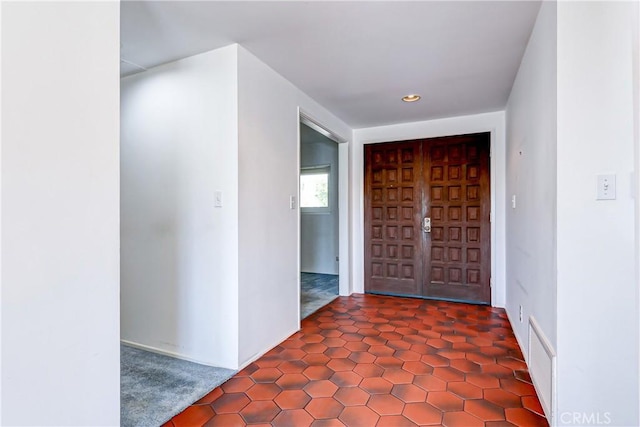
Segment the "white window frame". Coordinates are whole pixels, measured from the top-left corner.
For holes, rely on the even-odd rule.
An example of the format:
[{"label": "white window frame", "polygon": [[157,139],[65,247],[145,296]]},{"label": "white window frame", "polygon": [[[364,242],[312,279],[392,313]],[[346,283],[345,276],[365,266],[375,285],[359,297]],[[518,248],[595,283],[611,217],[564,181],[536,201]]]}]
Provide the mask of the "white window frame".
[{"label": "white window frame", "polygon": [[327,207],[302,207],[302,194],[299,195],[301,213],[324,214],[330,214],[332,206],[331,199],[333,195],[331,189],[332,181],[331,164],[325,164],[321,165],[317,165],[304,167],[300,168],[300,181],[303,175],[308,175],[327,174]]}]

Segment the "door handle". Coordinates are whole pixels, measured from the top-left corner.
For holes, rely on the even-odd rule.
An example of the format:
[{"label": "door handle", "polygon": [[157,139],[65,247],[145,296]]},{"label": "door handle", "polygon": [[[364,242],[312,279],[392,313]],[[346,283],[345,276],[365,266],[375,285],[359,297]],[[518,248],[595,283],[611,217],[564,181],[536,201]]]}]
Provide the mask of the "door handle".
[{"label": "door handle", "polygon": [[430,233],[431,231],[431,218],[429,217],[424,217],[422,223],[422,228],[425,233]]}]

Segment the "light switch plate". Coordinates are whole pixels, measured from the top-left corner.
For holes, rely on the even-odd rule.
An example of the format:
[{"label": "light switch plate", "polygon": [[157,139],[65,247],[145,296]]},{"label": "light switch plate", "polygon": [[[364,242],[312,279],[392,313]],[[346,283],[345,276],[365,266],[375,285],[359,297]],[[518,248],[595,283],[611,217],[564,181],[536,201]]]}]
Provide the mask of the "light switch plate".
[{"label": "light switch plate", "polygon": [[616,200],[616,174],[602,174],[597,176],[597,200]]},{"label": "light switch plate", "polygon": [[222,207],[223,205],[223,198],[222,191],[215,191],[215,199],[214,206],[217,207]]}]

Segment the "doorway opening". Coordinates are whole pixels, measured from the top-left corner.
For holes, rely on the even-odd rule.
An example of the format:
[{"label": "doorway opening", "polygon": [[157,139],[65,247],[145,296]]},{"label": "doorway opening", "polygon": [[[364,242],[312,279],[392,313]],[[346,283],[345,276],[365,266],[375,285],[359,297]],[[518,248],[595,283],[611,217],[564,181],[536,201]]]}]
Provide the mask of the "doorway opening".
[{"label": "doorway opening", "polygon": [[300,283],[300,318],[303,319],[335,299],[340,294],[340,242],[339,238],[340,218],[340,191],[339,142],[332,134],[301,114],[300,124],[299,169],[300,244],[299,249]]}]

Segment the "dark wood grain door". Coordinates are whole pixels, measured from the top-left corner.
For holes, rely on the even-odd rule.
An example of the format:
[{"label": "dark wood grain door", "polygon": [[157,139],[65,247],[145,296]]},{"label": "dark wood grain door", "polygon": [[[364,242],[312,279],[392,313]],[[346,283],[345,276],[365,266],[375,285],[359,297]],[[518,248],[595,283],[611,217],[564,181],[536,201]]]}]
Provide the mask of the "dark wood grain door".
[{"label": "dark wood grain door", "polygon": [[437,298],[490,303],[490,211],[489,170],[489,134],[480,134],[428,140],[423,151],[424,167],[424,179],[429,190],[425,195],[427,209],[424,215],[431,219],[431,231],[425,235],[423,295]]},{"label": "dark wood grain door", "polygon": [[370,145],[366,147],[365,196],[366,203],[365,216],[365,257],[367,261],[367,271],[365,275],[365,289],[369,291],[408,295],[420,295],[422,291],[422,247],[423,239],[420,228],[422,218],[423,172],[422,168],[423,160],[420,141],[404,143],[382,144]]},{"label": "dark wood grain door", "polygon": [[[415,296],[490,304],[490,221],[489,134],[485,133],[396,143],[372,144],[365,147],[365,292]],[[430,219],[430,227],[425,222],[425,218]],[[403,154],[407,161],[403,164]]]}]

